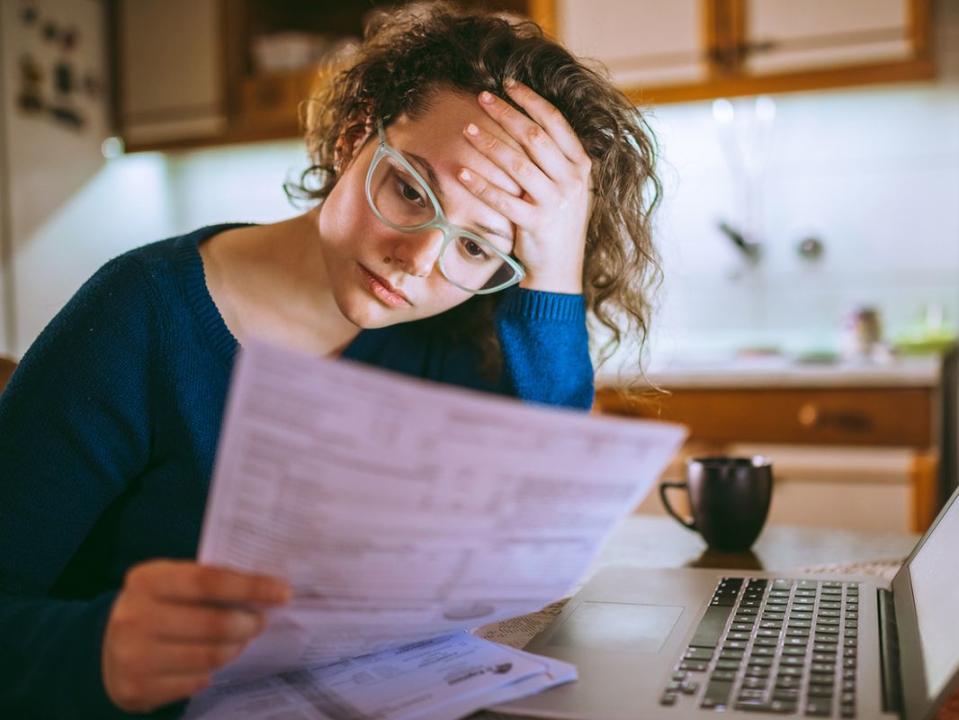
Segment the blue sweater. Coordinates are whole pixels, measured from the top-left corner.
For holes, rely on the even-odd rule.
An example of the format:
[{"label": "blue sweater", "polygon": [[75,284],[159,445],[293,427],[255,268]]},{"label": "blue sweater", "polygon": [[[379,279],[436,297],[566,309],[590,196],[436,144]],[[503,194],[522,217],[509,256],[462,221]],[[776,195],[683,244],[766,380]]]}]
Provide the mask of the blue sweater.
[{"label": "blue sweater", "polygon": [[[0,717],[96,718],[125,717],[105,695],[100,672],[101,641],[112,602],[128,568],[149,558],[195,558],[236,343],[208,293],[197,244],[232,225],[220,225],[145,246],[110,261],[83,286],[34,343],[0,399]],[[592,402],[592,371],[588,351],[583,297],[515,289],[508,291],[497,311],[496,325],[502,348],[504,370],[499,384],[490,384],[476,369],[476,356],[468,347],[450,346],[420,322],[361,332],[343,356],[413,376],[511,395],[532,401],[587,408]]]}]

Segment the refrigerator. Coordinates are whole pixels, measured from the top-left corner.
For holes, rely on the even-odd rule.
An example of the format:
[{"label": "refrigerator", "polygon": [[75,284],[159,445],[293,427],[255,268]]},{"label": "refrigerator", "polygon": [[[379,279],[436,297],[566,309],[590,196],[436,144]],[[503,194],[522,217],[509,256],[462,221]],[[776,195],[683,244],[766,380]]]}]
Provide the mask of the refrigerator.
[{"label": "refrigerator", "polygon": [[102,259],[89,251],[102,215],[107,212],[102,203],[90,204],[78,211],[78,203],[104,168],[103,142],[110,134],[107,16],[104,0],[0,0],[0,89],[3,105],[0,121],[0,311],[0,353],[19,357],[37,334]]}]

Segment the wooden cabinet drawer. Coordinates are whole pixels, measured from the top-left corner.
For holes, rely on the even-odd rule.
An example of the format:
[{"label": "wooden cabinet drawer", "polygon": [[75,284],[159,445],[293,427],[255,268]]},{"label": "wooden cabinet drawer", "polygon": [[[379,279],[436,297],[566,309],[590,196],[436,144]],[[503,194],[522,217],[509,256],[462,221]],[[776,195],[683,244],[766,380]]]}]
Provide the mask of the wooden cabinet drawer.
[{"label": "wooden cabinet drawer", "polygon": [[931,390],[923,388],[833,388],[826,389],[785,388],[781,389],[683,389],[668,394],[628,393],[614,389],[597,390],[596,407],[601,412],[682,422],[690,427],[690,440],[711,443],[738,443],[743,442],[865,446],[891,446],[928,448],[932,443],[933,412]]},{"label": "wooden cabinet drawer", "polygon": [[317,76],[317,70],[311,68],[299,71],[246,78],[241,85],[238,124],[241,130],[253,130],[284,129],[293,133],[298,132],[299,122],[298,112],[300,103],[308,99]]}]

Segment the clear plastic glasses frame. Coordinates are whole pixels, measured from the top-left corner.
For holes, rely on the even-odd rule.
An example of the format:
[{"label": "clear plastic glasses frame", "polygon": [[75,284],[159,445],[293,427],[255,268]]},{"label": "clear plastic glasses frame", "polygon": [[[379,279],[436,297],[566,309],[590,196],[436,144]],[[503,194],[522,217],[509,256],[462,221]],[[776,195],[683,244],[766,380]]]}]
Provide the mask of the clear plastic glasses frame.
[{"label": "clear plastic glasses frame", "polygon": [[[402,232],[411,233],[433,228],[441,230],[443,234],[443,240],[438,257],[438,266],[445,279],[458,288],[474,294],[490,294],[519,283],[525,276],[525,271],[518,261],[481,236],[451,222],[447,219],[435,194],[425,179],[402,154],[388,144],[382,121],[377,121],[379,144],[373,156],[366,176],[365,191],[368,204],[378,219],[389,227]],[[425,192],[434,210],[434,216],[432,220],[411,226],[399,225],[386,218],[377,207],[373,197],[373,179],[376,168],[387,156],[397,163],[416,180]],[[448,246],[457,237],[468,238],[498,257],[513,270],[514,274],[510,279],[495,286],[478,290],[464,286],[449,275],[444,263],[444,256]]]}]

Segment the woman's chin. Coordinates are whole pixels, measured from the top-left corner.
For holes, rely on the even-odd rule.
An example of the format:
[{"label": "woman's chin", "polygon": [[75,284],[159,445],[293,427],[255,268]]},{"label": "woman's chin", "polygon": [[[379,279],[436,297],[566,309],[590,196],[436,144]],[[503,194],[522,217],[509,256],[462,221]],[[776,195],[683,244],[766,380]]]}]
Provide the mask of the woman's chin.
[{"label": "woman's chin", "polygon": [[355,296],[347,298],[336,298],[337,305],[345,318],[361,329],[376,329],[415,319],[398,309],[384,306],[374,298],[370,298],[359,296]]}]

